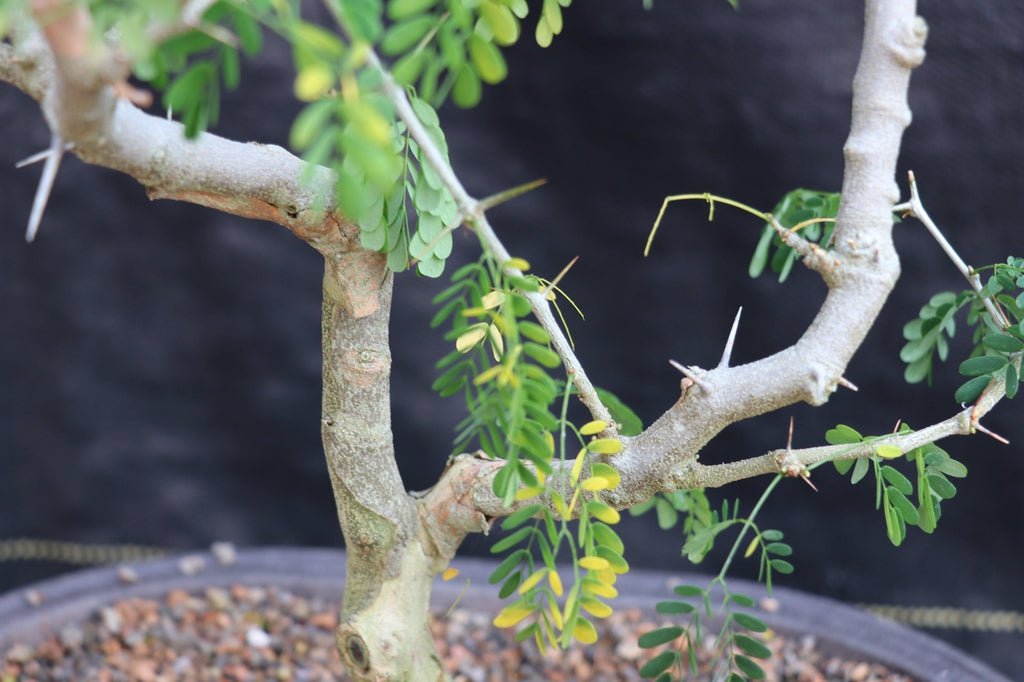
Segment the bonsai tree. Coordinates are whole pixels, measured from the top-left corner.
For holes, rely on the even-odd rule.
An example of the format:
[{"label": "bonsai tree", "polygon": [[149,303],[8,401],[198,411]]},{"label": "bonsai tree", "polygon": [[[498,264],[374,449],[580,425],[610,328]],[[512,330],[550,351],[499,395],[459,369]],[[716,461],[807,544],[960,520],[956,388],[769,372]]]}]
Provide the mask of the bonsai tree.
[{"label": "bonsai tree", "polygon": [[[294,4],[262,0],[74,2],[37,0],[3,4],[3,24],[10,41],[0,45],[0,76],[38,101],[53,134],[26,235],[31,242],[43,226],[48,194],[65,153],[136,177],[151,197],[185,201],[283,226],[323,255],[323,445],[347,552],[346,594],[338,634],[340,655],[357,680],[443,679],[427,626],[431,583],[447,569],[464,537],[500,526],[509,532],[493,548],[504,557],[492,577],[509,604],[494,620],[545,647],[595,640],[593,620],[609,613],[616,575],[629,569],[615,527],[621,510],[645,506],[687,512],[685,554],[700,560],[724,531],[739,530],[725,564],[713,582],[724,589],[726,663],[737,677],[757,678],[764,646],[748,633],[764,629],[743,597],[729,592],[725,574],[738,552],[759,553],[765,579],[792,570],[781,534],[755,523],[764,497],[743,517],[736,508],[713,512],[701,490],[759,476],[771,477],[766,495],[786,476],[810,481],[812,468],[830,462],[857,482],[873,472],[889,538],[902,543],[909,525],[933,532],[951,483],[966,470],[934,444],[943,437],[986,429],[980,422],[999,400],[1016,394],[1024,336],[1020,291],[1024,261],[1013,258],[989,268],[984,283],[949,247],[924,209],[911,176],[902,199],[895,168],[902,134],[911,117],[905,99],[911,71],[923,61],[926,28],[910,0],[867,0],[862,54],[856,77],[842,191],[838,195],[798,190],[786,195],[771,213],[710,193],[668,196],[653,228],[674,201],[705,201],[710,211],[743,210],[766,225],[750,266],[755,276],[771,265],[783,278],[796,261],[818,273],[829,289],[813,321],[792,347],[747,365],[730,363],[739,317],[714,369],[681,365],[680,397],[646,429],[614,395],[593,386],[557,314],[570,301],[560,286],[563,273],[532,274],[526,254],[509,254],[489,220],[488,209],[533,188],[531,183],[484,199],[471,197],[453,171],[436,108],[448,99],[469,108],[508,70],[501,50],[532,26],[536,42],[545,47],[562,31],[564,0],[328,0],[330,24],[305,21]],[[969,379],[956,394],[964,409],[926,428],[868,437],[839,424],[817,448],[784,447],[757,457],[708,466],[697,460],[702,449],[728,425],[803,401],[820,406],[835,390],[856,388],[842,375],[898,279],[899,263],[892,239],[893,221],[902,217],[918,219],[935,235],[971,285],[964,293],[939,293],[906,328],[907,380],[922,381],[936,358],[945,359],[954,315],[963,308],[976,328],[977,351],[959,367]],[[407,492],[398,470],[391,430],[389,314],[393,283],[417,284],[403,270],[439,278],[447,268],[453,284],[439,296],[434,326],[444,326],[453,349],[439,364],[438,394],[465,397],[468,410],[442,474],[426,493]],[[295,95],[307,104],[290,129],[293,153],[276,146],[229,141],[205,131],[218,119],[220,89],[239,83],[239,52],[257,52],[267,29],[288,39],[296,59]],[[454,231],[465,229],[479,239],[479,258],[447,267]],[[686,663],[678,649],[668,649],[644,665],[643,675],[668,679]],[[710,586],[684,586],[666,613],[685,615],[710,594]],[[644,647],[688,641],[692,631],[677,625],[646,635]],[[149,114],[153,89],[162,91],[163,112]],[[568,414],[577,401],[589,415],[575,423]]]}]

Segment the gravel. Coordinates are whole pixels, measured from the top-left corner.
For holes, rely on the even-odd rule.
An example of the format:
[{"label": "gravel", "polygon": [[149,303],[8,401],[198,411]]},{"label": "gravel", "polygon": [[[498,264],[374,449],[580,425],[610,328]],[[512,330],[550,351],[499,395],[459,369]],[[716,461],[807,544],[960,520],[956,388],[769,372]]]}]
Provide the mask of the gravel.
[{"label": "gravel", "polygon": [[[281,589],[236,585],[228,589],[210,588],[197,594],[174,590],[160,600],[130,599],[96,610],[84,623],[67,626],[38,644],[17,643],[3,652],[0,682],[196,682],[310,682],[347,680],[333,641],[339,604],[322,598],[304,596]],[[635,609],[622,610],[599,622],[600,639],[597,645],[541,654],[532,643],[516,644],[512,632],[491,627],[492,614],[458,608],[435,617],[431,626],[441,654],[454,682],[575,681],[611,682],[641,680],[637,669],[657,652],[638,648],[637,637],[663,623]],[[868,662],[843,660],[820,652],[811,636],[788,638],[775,634],[764,640],[775,656],[764,663],[767,679],[801,682],[912,682],[910,678]],[[687,679],[697,682],[712,681],[713,675],[704,670]],[[700,650],[698,657],[703,664],[709,652]]]}]

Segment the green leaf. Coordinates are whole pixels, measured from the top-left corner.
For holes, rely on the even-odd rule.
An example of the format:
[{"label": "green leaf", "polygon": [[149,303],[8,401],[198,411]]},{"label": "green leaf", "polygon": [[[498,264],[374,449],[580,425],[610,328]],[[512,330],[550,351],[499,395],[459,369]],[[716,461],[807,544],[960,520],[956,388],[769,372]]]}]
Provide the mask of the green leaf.
[{"label": "green leaf", "polygon": [[972,376],[988,375],[1000,370],[1007,364],[1007,359],[1003,356],[986,355],[982,356],[970,358],[961,363],[959,369],[959,373],[965,376]]},{"label": "green leaf", "polygon": [[678,585],[673,588],[673,592],[678,595],[684,597],[702,597],[704,594],[704,590],[698,586],[692,585]]},{"label": "green leaf", "polygon": [[929,483],[927,477],[921,475],[918,481],[918,514],[919,520],[918,525],[921,530],[927,533],[932,533],[935,529],[937,525],[937,519],[935,513],[935,509],[932,502],[932,496]]},{"label": "green leaf", "polygon": [[950,499],[955,496],[957,491],[956,486],[941,475],[930,474],[927,476],[930,487],[942,500]]},{"label": "green leaf", "polygon": [[915,361],[907,366],[904,372],[904,379],[907,383],[912,384],[919,383],[929,376],[931,368],[931,357],[927,355]]},{"label": "green leaf", "polygon": [[497,46],[484,40],[479,35],[473,34],[469,39],[467,45],[471,63],[482,81],[491,84],[500,83],[507,75],[507,66],[504,58]]},{"label": "green leaf", "polygon": [[744,628],[753,632],[765,632],[768,628],[765,623],[753,615],[741,612],[736,612],[731,615],[735,621]]},{"label": "green leaf", "polygon": [[497,584],[503,581],[512,570],[522,563],[524,563],[530,556],[529,552],[525,549],[519,549],[507,556],[501,561],[488,578],[489,584]]},{"label": "green leaf", "polygon": [[774,542],[766,545],[764,548],[767,553],[781,557],[790,556],[793,552],[792,547],[788,544],[780,542]]},{"label": "green leaf", "polygon": [[435,6],[439,0],[390,0],[387,5],[387,13],[389,18],[393,20],[398,21],[423,13]]},{"label": "green leaf", "polygon": [[988,348],[999,352],[1012,353],[1017,352],[1024,349],[1024,342],[1012,336],[1002,333],[992,333],[983,337],[983,344]]},{"label": "green leaf", "polygon": [[517,544],[521,542],[534,532],[534,527],[528,526],[519,529],[498,541],[491,547],[490,552],[493,554],[501,553]]},{"label": "green leaf", "polygon": [[543,366],[549,368],[557,368],[561,363],[561,359],[558,354],[548,348],[532,342],[528,342],[523,345],[523,352],[530,357]]},{"label": "green leaf", "polygon": [[659,675],[675,663],[678,654],[673,651],[665,651],[650,660],[642,666],[639,672],[640,676],[644,678],[652,678]]},{"label": "green leaf", "polygon": [[860,443],[863,439],[860,433],[851,427],[844,424],[839,424],[835,427],[827,431],[825,435],[826,442],[833,445]]},{"label": "green leaf", "polygon": [[436,20],[433,16],[417,16],[391,26],[385,33],[381,42],[381,51],[385,54],[391,56],[402,54],[414,46],[434,27]]},{"label": "green leaf", "polygon": [[620,398],[610,391],[597,386],[596,391],[600,399],[608,409],[612,417],[618,425],[620,434],[626,436],[637,436],[643,431],[643,424],[640,418]]},{"label": "green leaf", "polygon": [[967,476],[968,472],[967,467],[958,461],[951,459],[947,459],[936,465],[936,469],[947,475],[956,478],[963,478]]},{"label": "green leaf", "polygon": [[954,396],[955,401],[963,404],[975,402],[987,386],[991,380],[991,376],[980,376],[971,379],[958,388]]},{"label": "green leaf", "polygon": [[758,658],[765,659],[771,657],[771,650],[761,642],[749,636],[741,634],[736,634],[733,639],[734,643],[742,650],[749,655]]},{"label": "green leaf", "polygon": [[893,467],[889,465],[883,465],[881,468],[881,473],[884,479],[902,493],[906,495],[912,494],[913,490],[912,483],[903,474]]},{"label": "green leaf", "polygon": [[768,261],[768,252],[774,236],[774,229],[769,225],[765,225],[755,250],[748,268],[748,273],[751,278],[756,278],[762,274]]},{"label": "green leaf", "polygon": [[745,656],[738,654],[732,658],[737,667],[751,680],[760,680],[765,679],[765,672],[755,661]]},{"label": "green leaf", "polygon": [[496,42],[502,45],[512,45],[518,40],[520,33],[519,22],[508,7],[493,0],[483,0],[480,5],[479,10],[481,17],[493,35]]},{"label": "green leaf", "polygon": [[1014,398],[1018,391],[1019,387],[1019,374],[1016,368],[1013,364],[1008,364],[1006,369],[1005,382],[1005,393],[1007,398],[1010,399]]},{"label": "green leaf", "polygon": [[870,466],[870,460],[866,458],[861,458],[856,461],[851,479],[851,484],[857,484],[865,477],[869,470]]},{"label": "green leaf", "polygon": [[684,632],[683,628],[676,626],[663,627],[646,633],[638,637],[638,645],[642,648],[653,648],[674,640],[681,636]]},{"label": "green leaf", "polygon": [[762,539],[767,542],[777,542],[783,539],[784,535],[781,531],[774,529],[767,529],[769,530],[764,530],[761,534]]},{"label": "green leaf", "polygon": [[520,509],[507,517],[502,524],[503,529],[508,530],[517,527],[532,518],[540,512],[543,507],[539,504],[530,504]]},{"label": "green leaf", "polygon": [[795,570],[793,565],[789,562],[782,559],[772,559],[769,564],[773,570],[785,575],[792,574]]},{"label": "green leaf", "polygon": [[918,525],[919,517],[917,510],[904,495],[901,491],[891,485],[887,490],[889,500],[893,506],[899,513],[906,523],[912,525]]},{"label": "green leaf", "polygon": [[663,530],[668,530],[674,527],[678,521],[678,513],[672,505],[668,501],[663,498],[659,497],[656,503],[656,514],[659,527]]},{"label": "green leaf", "polygon": [[656,604],[656,612],[663,615],[679,615],[692,613],[696,608],[692,605],[685,602],[670,600],[665,601],[661,601]]}]

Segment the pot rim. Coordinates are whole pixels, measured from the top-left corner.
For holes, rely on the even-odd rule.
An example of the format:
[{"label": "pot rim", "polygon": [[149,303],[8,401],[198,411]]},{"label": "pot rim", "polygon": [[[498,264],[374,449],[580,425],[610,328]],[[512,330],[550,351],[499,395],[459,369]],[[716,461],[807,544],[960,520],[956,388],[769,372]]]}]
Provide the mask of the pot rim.
[{"label": "pot rim", "polygon": [[[175,589],[190,591],[236,584],[271,585],[301,593],[341,599],[345,570],[343,549],[269,547],[238,550],[232,564],[220,564],[210,552],[193,552],[128,564],[138,576],[138,582],[126,583],[119,578],[116,565],[87,569],[18,588],[0,595],[0,653],[19,641],[35,642],[99,608],[125,598],[155,598]],[[774,587],[771,595],[779,604],[774,612],[759,611],[757,615],[773,629],[790,634],[814,634],[827,652],[874,661],[923,681],[1011,682],[1007,677],[944,642],[907,627],[833,600],[783,587]],[[496,613],[502,605],[495,588],[486,581],[496,562],[483,559],[457,557],[451,565],[459,570],[459,577],[449,582],[438,581],[433,588],[432,606],[445,610],[462,594],[460,604]],[[708,576],[635,569],[621,576],[617,585],[621,595],[615,601],[616,609],[637,608],[653,613],[656,602],[672,598],[671,588],[682,583],[707,584]],[[759,601],[768,595],[763,585],[744,580],[729,579],[731,589]],[[179,567],[182,557],[201,556],[205,565],[190,576]],[[25,596],[30,590],[42,596],[44,603],[33,607]]]}]

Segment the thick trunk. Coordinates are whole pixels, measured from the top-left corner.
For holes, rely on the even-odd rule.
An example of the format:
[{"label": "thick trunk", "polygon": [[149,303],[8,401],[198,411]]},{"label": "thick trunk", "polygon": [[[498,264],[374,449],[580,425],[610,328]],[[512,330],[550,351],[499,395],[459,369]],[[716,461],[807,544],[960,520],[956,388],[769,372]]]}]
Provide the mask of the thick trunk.
[{"label": "thick trunk", "polygon": [[[415,503],[405,490],[395,461],[390,419],[390,356],[388,333],[392,280],[380,253],[350,252],[328,260],[324,284],[323,323],[323,443],[340,522],[347,545],[345,596],[337,636],[340,655],[355,679],[376,682],[437,682],[445,677],[429,631],[429,601],[432,578],[447,564],[423,531]],[[364,286],[353,296],[352,281],[381,283],[371,291]]]}]

